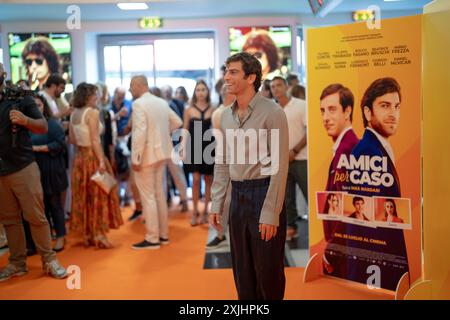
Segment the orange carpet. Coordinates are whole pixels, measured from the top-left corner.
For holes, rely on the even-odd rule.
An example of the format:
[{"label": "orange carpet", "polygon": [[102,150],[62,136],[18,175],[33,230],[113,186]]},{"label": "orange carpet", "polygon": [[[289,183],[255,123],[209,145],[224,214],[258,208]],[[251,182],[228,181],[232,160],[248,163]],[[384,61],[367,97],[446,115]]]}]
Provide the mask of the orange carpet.
[{"label": "orange carpet", "polygon": [[[34,256],[28,259],[29,273],[25,276],[0,283],[0,299],[171,299],[193,299],[197,300],[224,299],[237,299],[231,269],[204,270],[203,267],[208,230],[206,226],[192,228],[189,223],[190,216],[182,213],[172,212],[169,219],[170,244],[154,251],[137,251],[130,248],[132,244],[142,240],[144,235],[144,227],[139,221],[127,223],[118,230],[111,231],[109,237],[115,248],[108,250],[102,250],[91,248],[84,248],[79,241],[69,236],[65,251],[58,254],[58,258],[65,266],[78,265],[81,271],[81,289],[68,290],[66,280],[57,280],[44,276],[41,271],[40,256]],[[302,284],[303,268],[286,268],[286,299],[393,299],[392,295],[354,286],[342,281],[325,278],[306,284]],[[0,267],[7,264],[7,254],[0,258]],[[124,209],[124,219],[130,215],[130,209]]]}]

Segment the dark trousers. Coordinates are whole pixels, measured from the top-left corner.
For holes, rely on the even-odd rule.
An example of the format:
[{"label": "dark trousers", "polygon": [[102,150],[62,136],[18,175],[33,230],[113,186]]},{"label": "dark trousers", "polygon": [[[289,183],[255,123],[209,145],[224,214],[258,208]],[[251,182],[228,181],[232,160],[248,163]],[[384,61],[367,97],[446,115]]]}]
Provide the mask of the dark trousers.
[{"label": "dark trousers", "polygon": [[[296,202],[296,185],[299,186],[307,203],[308,201],[308,195],[307,172],[307,160],[293,160],[289,165],[287,181],[286,187],[285,200],[287,215],[287,221],[288,225],[297,228],[296,221],[298,217]],[[305,211],[302,215],[307,213]]]},{"label": "dark trousers", "polygon": [[61,193],[56,193],[52,194],[44,194],[44,200],[46,216],[49,222],[51,221],[51,224],[54,229],[56,233],[57,238],[63,237],[66,235],[65,220],[64,211],[61,200]]},{"label": "dark trousers", "polygon": [[259,231],[259,221],[261,212],[271,178],[256,180],[232,181],[232,197],[230,207],[230,219],[229,223],[233,272],[239,300],[282,300],[284,296],[285,286],[284,261],[284,253],[286,234],[286,213],[284,207],[279,217],[279,225],[276,236],[269,241],[262,240]]},{"label": "dark trousers", "polygon": [[[66,236],[65,220],[64,211],[62,206],[61,197],[61,193],[55,193],[53,194],[44,194],[45,214],[50,226],[52,230],[55,230],[56,236],[58,238]],[[29,223],[24,219],[23,224],[26,240],[26,245],[28,250],[36,250],[36,247],[32,237]]]}]

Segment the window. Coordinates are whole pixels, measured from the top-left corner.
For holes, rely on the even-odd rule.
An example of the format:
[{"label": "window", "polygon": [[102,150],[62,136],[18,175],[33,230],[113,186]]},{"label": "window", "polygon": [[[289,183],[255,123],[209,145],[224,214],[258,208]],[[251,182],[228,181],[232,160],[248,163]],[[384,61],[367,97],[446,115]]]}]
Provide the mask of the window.
[{"label": "window", "polygon": [[191,97],[197,78],[203,78],[211,88],[213,80],[214,60],[214,42],[212,34],[169,34],[167,35],[100,36],[99,41],[99,47],[102,48],[100,59],[100,76],[105,82],[112,93],[117,86],[122,86],[128,89],[132,75],[141,74],[147,75],[149,86],[158,86],[169,85],[175,90],[179,86],[184,86]]},{"label": "window", "polygon": [[297,48],[297,59],[298,71],[300,78],[300,80],[299,78],[301,84],[306,84],[306,65],[305,44],[303,30],[304,32],[303,28],[298,28],[298,33],[296,41]]},{"label": "window", "polygon": [[150,86],[154,86],[153,59],[153,45],[126,45],[122,46],[105,46],[103,51],[105,59],[104,60],[105,82],[111,92],[116,87],[122,86],[128,89],[132,76],[136,74],[143,74],[147,76]]},{"label": "window", "polygon": [[211,90],[211,82],[212,71],[214,67],[214,44],[213,39],[202,38],[204,39],[169,39],[155,40],[155,57],[156,79],[156,85],[159,87],[166,84],[170,85],[174,89],[179,86],[184,86],[191,97],[194,90],[196,79],[201,78],[205,79],[209,84]]}]

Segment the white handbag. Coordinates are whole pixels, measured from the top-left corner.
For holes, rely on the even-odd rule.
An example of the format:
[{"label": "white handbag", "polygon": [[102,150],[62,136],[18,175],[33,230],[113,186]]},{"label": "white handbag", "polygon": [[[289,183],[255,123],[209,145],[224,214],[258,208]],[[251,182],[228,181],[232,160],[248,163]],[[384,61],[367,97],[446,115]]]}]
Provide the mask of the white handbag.
[{"label": "white handbag", "polygon": [[95,182],[104,192],[108,194],[112,191],[111,190],[117,183],[116,179],[111,175],[107,172],[106,172],[102,174],[98,171],[91,177],[91,180]]}]

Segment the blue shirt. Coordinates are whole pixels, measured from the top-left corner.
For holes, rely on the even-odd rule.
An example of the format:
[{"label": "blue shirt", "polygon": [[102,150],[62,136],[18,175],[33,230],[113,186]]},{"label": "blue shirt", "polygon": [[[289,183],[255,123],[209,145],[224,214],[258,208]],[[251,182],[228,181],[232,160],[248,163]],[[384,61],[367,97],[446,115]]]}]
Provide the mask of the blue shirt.
[{"label": "blue shirt", "polygon": [[113,100],[111,104],[113,112],[115,113],[119,112],[122,107],[125,107],[128,111],[128,115],[124,117],[120,117],[120,119],[116,120],[117,124],[117,127],[118,135],[121,136],[123,135],[123,131],[126,127],[129,119],[130,119],[132,111],[132,102],[128,100],[124,99],[121,106],[118,109],[115,105]]}]

